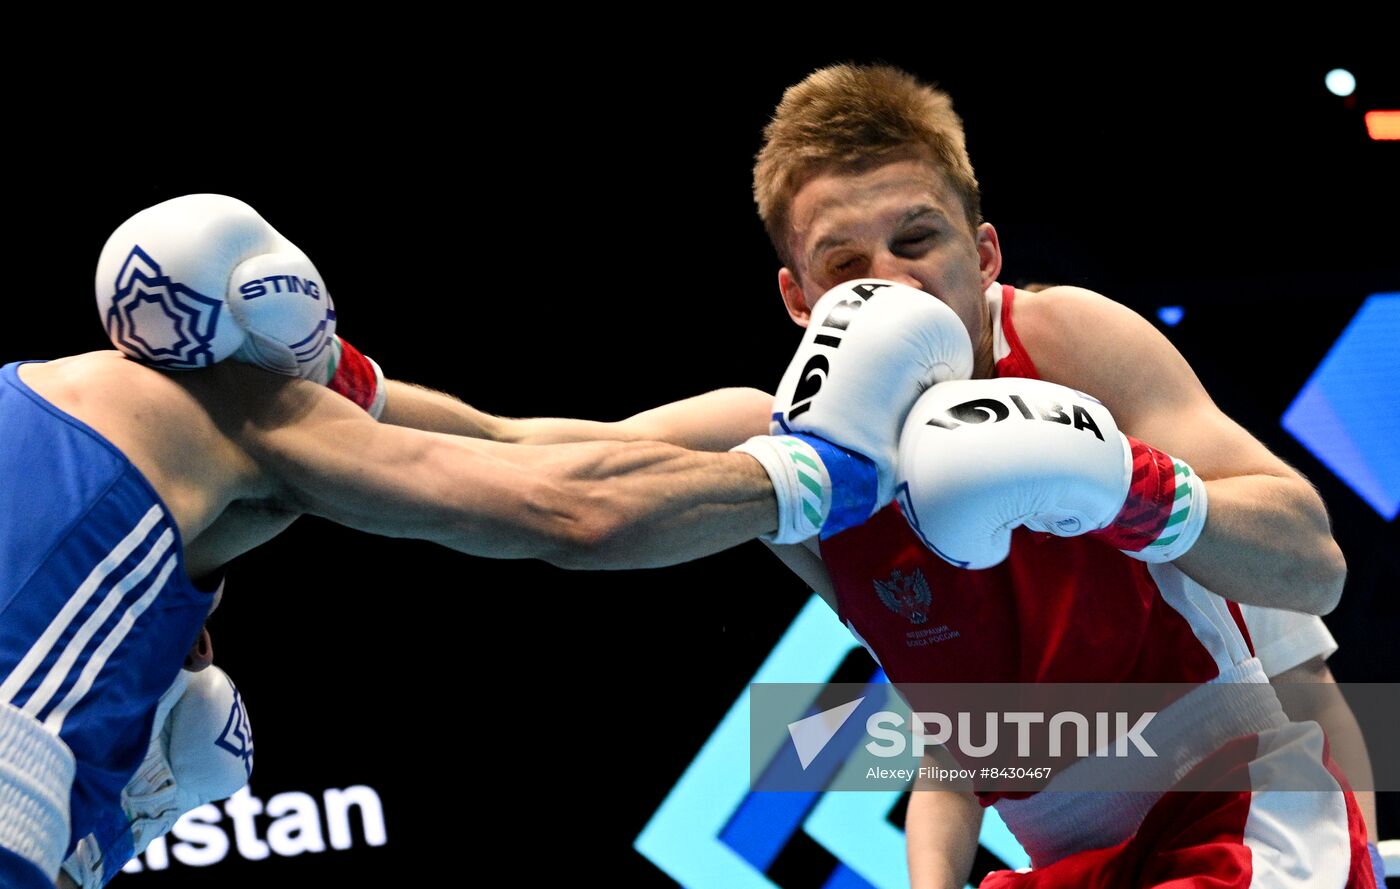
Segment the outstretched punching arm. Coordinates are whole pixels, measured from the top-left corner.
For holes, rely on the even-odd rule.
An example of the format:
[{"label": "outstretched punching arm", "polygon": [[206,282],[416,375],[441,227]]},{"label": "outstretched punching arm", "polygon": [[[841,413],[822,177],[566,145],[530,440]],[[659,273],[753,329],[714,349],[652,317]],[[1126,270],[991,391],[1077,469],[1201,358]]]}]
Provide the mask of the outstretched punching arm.
[{"label": "outstretched punching arm", "polygon": [[[882,282],[854,283],[833,290],[817,305],[826,321],[810,328],[780,389],[783,430],[797,434],[755,437],[742,446],[747,454],[705,454],[649,442],[598,442],[522,447],[376,423],[325,388],[227,365],[228,381],[211,400],[210,409],[227,413],[222,427],[236,431],[237,443],[257,469],[254,496],[275,497],[303,510],[373,533],[429,539],[468,553],[504,558],[539,558],[570,567],[646,567],[681,562],[763,535],[788,543],[858,522],[892,496],[894,434],[919,390],[941,374],[966,375],[970,362],[966,332],[951,311],[925,294]],[[914,364],[924,369],[889,398],[870,399],[870,389],[888,385],[889,369]],[[815,364],[828,369],[822,376],[810,371]]]},{"label": "outstretched punching arm", "polygon": [[463,552],[499,558],[540,558],[562,566],[597,568],[647,567],[689,560],[773,531],[777,525],[772,487],[758,462],[742,454],[702,454],[658,443],[594,442],[526,448],[375,423],[363,412],[324,388],[231,365],[225,371],[237,380],[225,389],[235,403],[214,406],[246,419],[237,430],[238,442],[260,469],[259,485],[296,508],[375,534],[432,540]]},{"label": "outstretched punching arm", "polygon": [[772,395],[750,388],[724,388],[664,405],[613,423],[561,418],[531,418],[519,419],[495,416],[471,407],[451,395],[391,379],[386,386],[386,406],[381,421],[426,430],[516,444],[553,444],[581,441],[661,441],[697,450],[726,450],[753,435],[766,433],[773,402]]}]

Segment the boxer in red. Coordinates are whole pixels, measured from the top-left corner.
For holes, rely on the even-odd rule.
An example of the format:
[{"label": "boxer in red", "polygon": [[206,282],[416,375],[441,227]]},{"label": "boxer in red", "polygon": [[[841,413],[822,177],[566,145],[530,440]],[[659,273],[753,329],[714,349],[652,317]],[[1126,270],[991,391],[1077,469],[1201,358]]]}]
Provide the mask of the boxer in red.
[{"label": "boxer in red", "polygon": [[[934,386],[913,409],[900,443],[900,504],[809,549],[790,548],[784,557],[818,589],[895,682],[1265,682],[1235,602],[1323,614],[1336,606],[1346,571],[1322,502],[1309,484],[1216,407],[1180,354],[1143,318],[1098,294],[1066,286],[1031,294],[1000,283],[1001,251],[996,229],[981,219],[979,194],[960,123],[946,95],[893,68],[841,66],[816,72],[787,91],[768,127],[754,173],[758,209],[780,258],[779,288],[793,321],[806,326],[822,292],[855,278],[876,278],[915,286],[953,308],[975,343],[973,380]],[[1208,733],[1188,697],[1162,713],[1179,739],[1178,762],[1207,765],[1250,744],[1249,765],[1282,756],[1334,788],[1315,794],[1270,791],[1191,795],[1039,793],[1024,799],[916,794],[906,822],[914,886],[961,886],[968,876],[981,804],[994,803],[1033,858],[1034,871],[991,875],[985,886],[1373,886],[1360,812],[1311,723],[1285,725],[1281,712],[1215,714]],[[878,584],[920,573],[934,596],[922,624],[882,601]],[[1028,412],[1022,407],[1051,402],[1064,410]],[[931,645],[919,631],[946,626]]]}]

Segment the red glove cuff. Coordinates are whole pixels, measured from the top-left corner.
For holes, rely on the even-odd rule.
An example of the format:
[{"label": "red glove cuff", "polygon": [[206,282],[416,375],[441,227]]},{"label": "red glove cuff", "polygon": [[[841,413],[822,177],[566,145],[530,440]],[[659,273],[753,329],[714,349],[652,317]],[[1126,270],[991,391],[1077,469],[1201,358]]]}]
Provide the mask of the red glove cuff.
[{"label": "red glove cuff", "polygon": [[1123,507],[1110,525],[1087,535],[1103,541],[1116,549],[1132,552],[1140,551],[1159,538],[1164,530],[1171,515],[1177,496],[1175,465],[1171,456],[1129,436],[1125,436],[1131,446],[1133,469],[1129,490]]},{"label": "red glove cuff", "polygon": [[331,390],[345,397],[366,411],[373,413],[372,409],[378,394],[379,378],[373,363],[358,350],[342,338],[340,342],[340,352],[332,377],[327,385]]}]

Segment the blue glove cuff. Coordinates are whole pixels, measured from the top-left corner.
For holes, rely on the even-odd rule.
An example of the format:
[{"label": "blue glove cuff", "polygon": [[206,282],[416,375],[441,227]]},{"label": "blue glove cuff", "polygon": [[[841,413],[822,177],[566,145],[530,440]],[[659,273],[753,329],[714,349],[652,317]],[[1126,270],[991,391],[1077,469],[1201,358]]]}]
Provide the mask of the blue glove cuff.
[{"label": "blue glove cuff", "polygon": [[826,520],[822,526],[819,537],[824,540],[849,528],[863,523],[874,513],[878,504],[878,472],[872,460],[858,453],[848,450],[819,437],[806,433],[788,433],[806,442],[816,451],[825,466],[832,485],[832,504]]}]

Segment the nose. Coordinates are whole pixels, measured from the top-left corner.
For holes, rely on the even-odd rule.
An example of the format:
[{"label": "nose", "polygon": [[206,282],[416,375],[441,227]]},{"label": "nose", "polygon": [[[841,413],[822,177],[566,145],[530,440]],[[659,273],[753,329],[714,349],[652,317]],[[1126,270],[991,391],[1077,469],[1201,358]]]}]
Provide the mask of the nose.
[{"label": "nose", "polygon": [[882,279],[906,285],[916,289],[924,289],[921,282],[911,272],[908,265],[908,260],[895,256],[886,250],[882,250],[873,258],[868,272],[869,277]]}]

